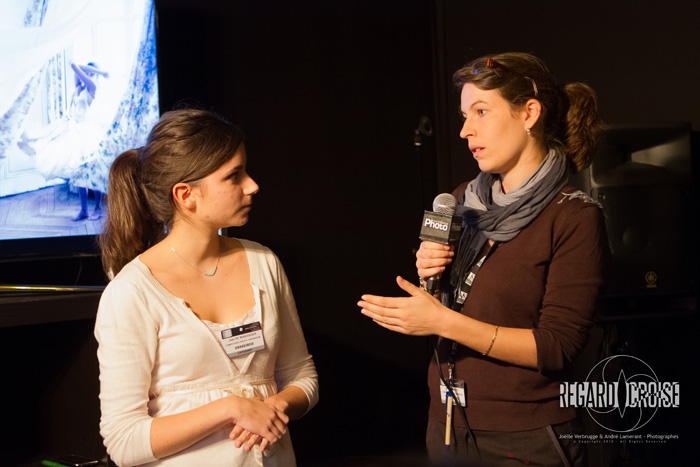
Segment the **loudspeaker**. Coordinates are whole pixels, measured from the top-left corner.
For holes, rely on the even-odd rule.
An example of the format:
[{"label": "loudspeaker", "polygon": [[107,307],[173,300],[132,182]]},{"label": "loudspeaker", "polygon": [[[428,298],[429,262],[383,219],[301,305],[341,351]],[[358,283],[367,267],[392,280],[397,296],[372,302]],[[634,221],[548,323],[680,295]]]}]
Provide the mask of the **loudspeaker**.
[{"label": "loudspeaker", "polygon": [[690,237],[695,230],[695,214],[691,157],[692,149],[690,124],[661,124],[657,125],[610,125],[606,128],[605,137],[591,165],[572,178],[571,183],[587,193],[602,205],[613,259],[605,297],[642,297],[652,295],[694,293],[696,276],[696,239]]}]

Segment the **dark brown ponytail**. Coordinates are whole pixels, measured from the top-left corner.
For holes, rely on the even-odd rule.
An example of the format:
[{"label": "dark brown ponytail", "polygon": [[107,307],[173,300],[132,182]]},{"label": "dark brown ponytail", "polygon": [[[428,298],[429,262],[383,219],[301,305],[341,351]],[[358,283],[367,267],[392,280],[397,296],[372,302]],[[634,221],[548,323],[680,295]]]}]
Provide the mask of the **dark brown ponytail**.
[{"label": "dark brown ponytail", "polygon": [[577,172],[588,166],[595,155],[599,142],[603,134],[603,124],[598,114],[597,95],[591,87],[584,83],[577,82],[568,84],[564,88],[569,100],[569,106],[566,119],[565,149]]},{"label": "dark brown ponytail", "polygon": [[102,261],[105,271],[111,276],[119,272],[123,266],[157,240],[158,232],[162,230],[150,214],[150,210],[145,202],[140,183],[138,171],[139,159],[137,150],[129,150],[119,155],[114,161],[110,170],[108,185],[108,213],[105,223],[103,232],[99,239],[99,243],[102,251]]}]

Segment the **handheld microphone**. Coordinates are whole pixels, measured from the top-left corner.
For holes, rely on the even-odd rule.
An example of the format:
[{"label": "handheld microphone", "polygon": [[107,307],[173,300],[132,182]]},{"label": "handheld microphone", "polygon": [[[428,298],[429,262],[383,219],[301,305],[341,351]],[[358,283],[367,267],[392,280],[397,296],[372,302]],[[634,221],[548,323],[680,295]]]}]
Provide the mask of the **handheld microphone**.
[{"label": "handheld microphone", "polygon": [[[452,245],[460,239],[462,221],[461,217],[454,215],[457,203],[455,197],[448,193],[441,193],[433,200],[433,211],[425,211],[422,225],[420,233],[420,239],[424,241],[430,241],[446,245]],[[441,274],[437,274],[426,279],[426,289],[432,296],[439,288]]]}]

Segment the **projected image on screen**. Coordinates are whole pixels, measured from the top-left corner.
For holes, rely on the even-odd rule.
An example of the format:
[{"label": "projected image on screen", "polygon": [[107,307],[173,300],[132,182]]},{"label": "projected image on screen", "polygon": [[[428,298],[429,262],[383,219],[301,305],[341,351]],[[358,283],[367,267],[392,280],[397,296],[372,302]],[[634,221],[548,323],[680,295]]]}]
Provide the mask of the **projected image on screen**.
[{"label": "projected image on screen", "polygon": [[0,0],[0,240],[100,234],[103,225],[106,205],[108,171],[115,157],[125,150],[142,146],[150,129],[159,117],[157,83],[154,9],[153,0]]}]

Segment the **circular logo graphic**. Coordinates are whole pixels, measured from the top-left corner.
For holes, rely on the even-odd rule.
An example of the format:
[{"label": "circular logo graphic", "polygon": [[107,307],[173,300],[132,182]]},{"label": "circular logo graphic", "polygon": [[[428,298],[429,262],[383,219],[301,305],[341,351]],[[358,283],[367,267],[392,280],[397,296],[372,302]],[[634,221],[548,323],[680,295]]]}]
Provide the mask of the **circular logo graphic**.
[{"label": "circular logo graphic", "polygon": [[652,288],[656,287],[656,283],[658,278],[656,272],[652,271],[650,271],[645,274],[645,280],[648,288]]},{"label": "circular logo graphic", "polygon": [[652,368],[638,358],[626,355],[616,355],[604,359],[591,369],[586,379],[587,383],[598,383],[614,390],[613,397],[609,398],[607,406],[587,407],[587,411],[593,420],[600,426],[608,430],[621,433],[631,432],[644,426],[652,419],[660,405],[655,403],[658,396],[658,392],[662,386]]}]

